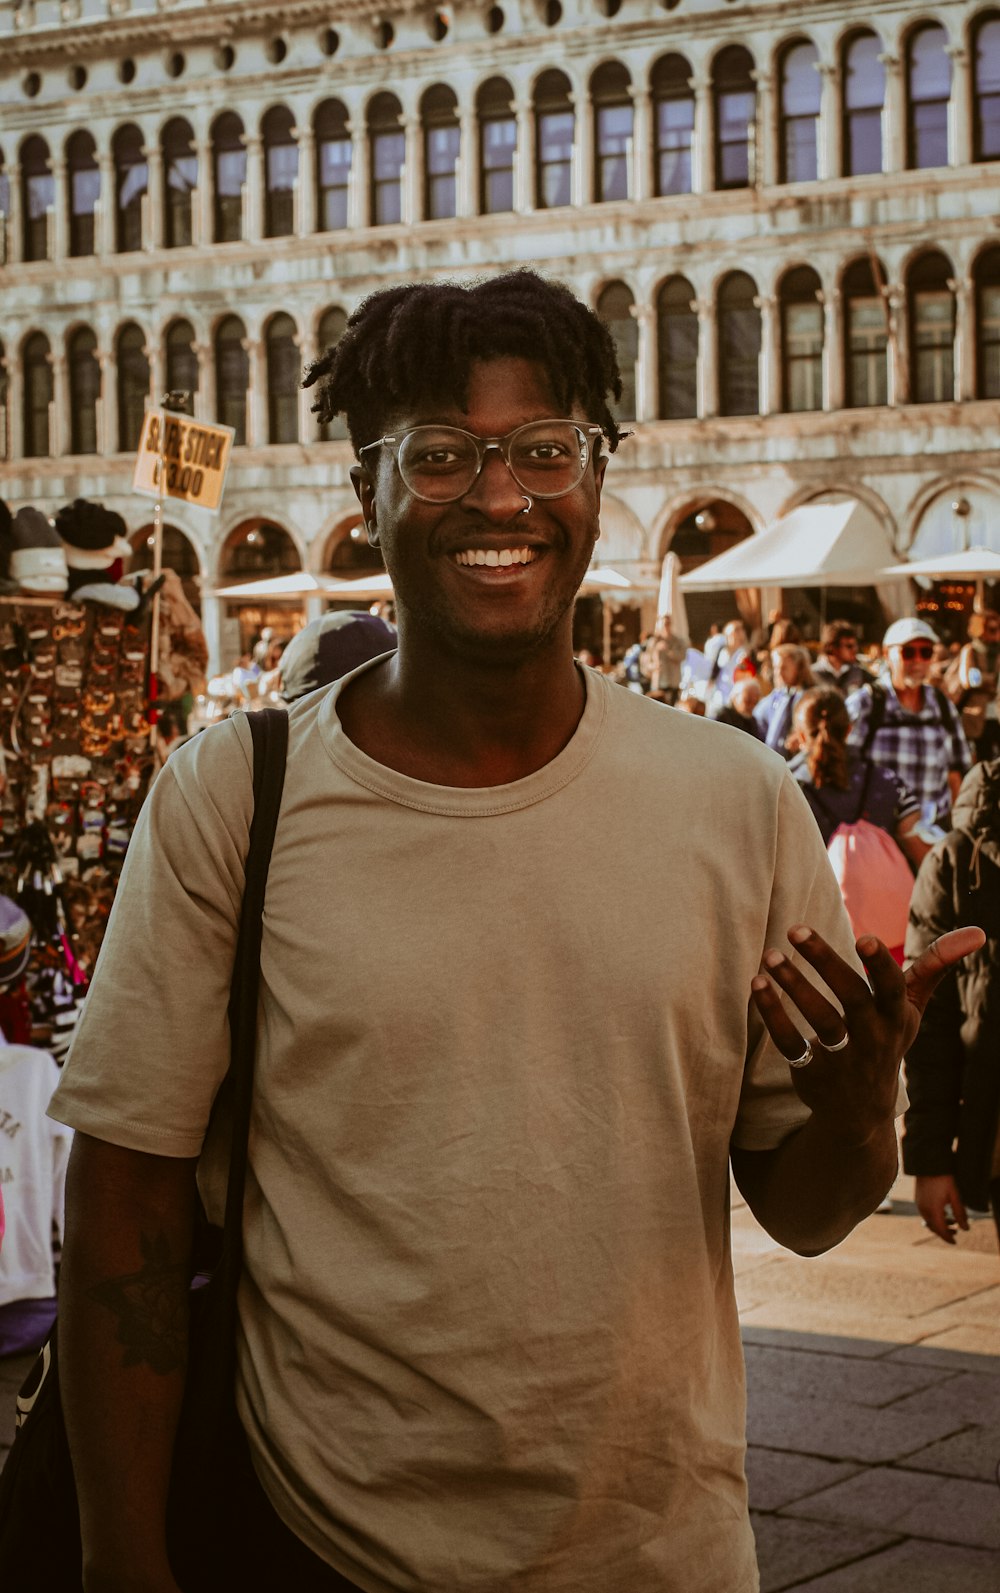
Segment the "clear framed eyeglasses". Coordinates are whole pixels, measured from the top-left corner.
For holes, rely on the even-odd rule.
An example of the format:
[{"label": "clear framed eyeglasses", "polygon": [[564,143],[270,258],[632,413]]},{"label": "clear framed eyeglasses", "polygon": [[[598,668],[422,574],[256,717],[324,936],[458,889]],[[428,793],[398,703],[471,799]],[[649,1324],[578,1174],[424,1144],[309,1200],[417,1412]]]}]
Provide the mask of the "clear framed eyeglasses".
[{"label": "clear framed eyeglasses", "polygon": [[404,484],[414,496],[425,502],[444,503],[458,500],[469,491],[480,474],[487,452],[497,450],[518,486],[535,499],[555,499],[572,491],[582,480],[601,434],[601,427],[563,419],[548,419],[526,423],[502,437],[482,438],[460,428],[443,425],[423,425],[404,432],[384,436],[358,450],[360,456],[377,447],[390,448]]}]

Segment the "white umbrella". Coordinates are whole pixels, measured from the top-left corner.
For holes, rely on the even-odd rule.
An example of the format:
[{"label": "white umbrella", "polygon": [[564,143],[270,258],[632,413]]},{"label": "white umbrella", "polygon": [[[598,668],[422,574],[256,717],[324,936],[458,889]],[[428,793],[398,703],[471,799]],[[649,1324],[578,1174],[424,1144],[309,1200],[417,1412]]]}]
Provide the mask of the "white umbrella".
[{"label": "white umbrella", "polygon": [[355,598],[366,603],[393,595],[391,582],[388,574],[377,574],[370,578],[361,577],[352,581],[298,571],[287,575],[237,584],[215,590],[214,595],[232,600],[259,601],[297,601],[303,598],[316,595],[332,599]]},{"label": "white umbrella", "polygon": [[680,578],[681,590],[715,591],[751,587],[828,587],[870,585],[879,581],[893,549],[887,532],[865,505],[849,501],[835,504],[809,504],[792,511],[761,534],[749,537]]},{"label": "white umbrella", "polygon": [[878,572],[878,579],[909,577],[927,577],[934,580],[950,578],[972,581],[1000,580],[1000,553],[980,547],[962,551],[939,554],[923,560],[891,566]]},{"label": "white umbrella", "polygon": [[684,595],[680,585],[681,567],[680,559],[676,553],[668,551],[663,560],[657,604],[657,617],[669,616],[672,622],[672,632],[675,636],[688,637],[689,633]]}]

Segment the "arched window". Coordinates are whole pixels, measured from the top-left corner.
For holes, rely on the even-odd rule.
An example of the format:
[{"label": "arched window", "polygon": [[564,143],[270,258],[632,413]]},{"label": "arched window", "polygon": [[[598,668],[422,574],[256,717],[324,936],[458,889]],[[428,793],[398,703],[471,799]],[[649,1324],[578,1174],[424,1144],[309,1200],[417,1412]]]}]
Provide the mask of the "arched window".
[{"label": "arched window", "polygon": [[97,352],[97,339],[90,327],[83,327],[74,332],[68,340],[67,355],[70,404],[70,434],[71,452],[75,455],[97,453],[98,441],[97,413],[101,389],[101,375]]},{"label": "arched window", "polygon": [[120,452],[132,452],[138,447],[150,385],[150,370],[143,331],[134,323],[129,323],[120,332],[117,341],[118,448]]},{"label": "arched window", "polygon": [[628,200],[630,189],[629,163],[633,136],[633,107],[630,90],[630,78],[627,69],[619,62],[606,62],[593,73],[590,86],[594,110],[594,197],[597,201]]},{"label": "arched window", "polygon": [[[347,324],[347,314],[341,307],[332,307],[325,311],[319,322],[317,340],[319,351],[324,352],[336,346],[342,336]],[[338,415],[331,421],[319,423],[317,429],[318,438],[323,441],[345,439],[348,435],[347,426],[343,415]]]},{"label": "arched window", "polygon": [[951,86],[951,62],[946,50],[947,36],[945,29],[937,24],[928,24],[917,29],[910,37],[907,48],[907,162],[910,169],[923,169],[947,166],[949,157],[948,123]]},{"label": "arched window", "polygon": [[983,20],[976,29],[974,47],[974,160],[981,161],[1000,159],[1000,18],[994,15]]},{"label": "arched window", "polygon": [[167,247],[177,247],[191,244],[193,239],[192,217],[193,209],[193,195],[198,183],[198,165],[193,132],[187,121],[178,118],[170,121],[162,133],[162,148],[164,176],[165,220],[164,233]]},{"label": "arched window", "polygon": [[426,219],[443,219],[457,216],[457,170],[460,147],[460,132],[456,96],[451,88],[438,84],[428,89],[421,100],[421,116],[424,146],[424,215]]},{"label": "arched window", "polygon": [[56,200],[54,176],[51,169],[48,145],[42,137],[34,136],[26,140],[21,149],[21,178],[23,229],[23,258],[27,261],[43,261],[49,257],[49,213],[53,210]]},{"label": "arched window", "polygon": [[575,121],[569,80],[561,71],[549,70],[541,75],[536,86],[534,100],[536,128],[536,205],[540,209],[570,205],[572,196],[572,163]]},{"label": "arched window", "polygon": [[289,236],[295,232],[295,189],[298,172],[298,148],[294,134],[294,120],[291,112],[286,106],[277,106],[270,109],[263,118],[262,129],[265,187],[265,233],[266,237]]},{"label": "arched window", "polygon": [[296,339],[296,325],[288,314],[280,313],[273,316],[267,326],[265,338],[267,374],[268,424],[268,441],[273,444],[299,442],[298,413],[298,396],[301,372],[301,365]]},{"label": "arched window", "polygon": [[622,397],[612,405],[613,414],[618,421],[634,420],[636,416],[636,365],[638,357],[638,324],[633,314],[634,298],[629,288],[623,282],[612,282],[603,289],[597,302],[597,315],[607,326],[614,340],[622,381]]},{"label": "arched window", "polygon": [[80,129],[69,138],[66,148],[67,175],[69,188],[69,252],[72,257],[86,257],[95,253],[95,213],[100,194],[100,175],[94,139],[89,132]]},{"label": "arched window", "polygon": [[247,173],[247,159],[242,121],[235,113],[225,112],[216,119],[212,131],[212,153],[214,173],[214,242],[241,241],[243,234],[243,194]]},{"label": "arched window", "polygon": [[882,112],[885,96],[885,67],[880,57],[883,53],[882,41],[874,32],[864,32],[852,36],[845,44],[842,59],[843,87],[843,157],[844,175],[851,176],[882,172]]},{"label": "arched window", "polygon": [[517,124],[513,104],[513,90],[503,78],[495,77],[488,80],[479,90],[476,101],[479,133],[479,208],[483,215],[513,211],[515,189],[514,176],[517,139]]},{"label": "arched window", "polygon": [[730,189],[751,186],[756,179],[752,151],[755,144],[756,102],[753,57],[742,46],[732,46],[723,50],[715,60],[713,72],[713,91],[715,118],[715,184],[717,189]]},{"label": "arched window", "polygon": [[824,321],[820,279],[812,268],[801,267],[786,273],[780,285],[782,348],[783,407],[788,412],[822,410]]},{"label": "arched window", "polygon": [[978,257],[974,269],[974,277],[976,300],[976,349],[977,355],[976,396],[981,399],[1000,397],[1000,248],[992,248],[985,251]]},{"label": "arched window", "polygon": [[732,272],[723,280],[718,295],[719,396],[720,414],[724,416],[759,414],[759,360],[762,336],[760,311],[756,304],[757,290],[754,281],[743,272]]},{"label": "arched window", "polygon": [[165,342],[167,387],[173,394],[187,394],[183,401],[178,399],[179,408],[189,415],[194,415],[194,397],[199,385],[199,366],[193,327],[186,319],[176,319],[168,326]]},{"label": "arched window", "polygon": [[368,114],[371,172],[371,218],[373,226],[397,223],[402,220],[402,175],[405,157],[405,136],[401,120],[401,105],[391,93],[380,93],[371,101]]},{"label": "arched window", "polygon": [[148,187],[148,169],[141,130],[134,125],[130,124],[119,129],[113,138],[112,149],[115,172],[116,245],[117,252],[131,252],[142,249],[142,202]]},{"label": "arched window", "polygon": [[255,518],[234,529],[227,539],[220,561],[220,576],[226,582],[236,582],[242,579],[255,580],[299,571],[302,567],[300,557],[293,541],[284,529],[270,522]]},{"label": "arched window", "polygon": [[692,149],[695,107],[694,93],[691,87],[691,66],[682,55],[671,54],[658,59],[653,68],[651,81],[654,109],[655,133],[655,193],[659,196],[692,192]]},{"label": "arched window", "polygon": [[810,42],[800,42],[789,47],[782,55],[780,70],[780,180],[787,183],[817,180],[818,175],[818,135],[821,89],[818,52]]},{"label": "arched window", "polygon": [[247,397],[249,386],[249,357],[245,348],[246,332],[244,324],[238,317],[228,316],[220,323],[215,336],[215,350],[217,413],[218,421],[235,429],[234,445],[246,444]]},{"label": "arched window", "polygon": [[28,337],[23,347],[23,408],[24,454],[25,458],[42,458],[50,455],[50,410],[53,399],[53,378],[50,347],[47,337],[40,332]]},{"label": "arched window", "polygon": [[696,418],[697,414],[697,370],[699,335],[699,320],[694,306],[695,294],[690,283],[682,277],[676,276],[667,280],[660,289],[657,298],[659,389],[659,415],[666,419]]},{"label": "arched window", "polygon": [[348,224],[349,187],[352,157],[352,147],[346,108],[339,100],[328,100],[319,105],[314,120],[317,179],[317,223],[319,231],[330,231],[346,228]]},{"label": "arched window", "polygon": [[859,259],[849,267],[843,278],[842,293],[845,309],[845,401],[848,408],[884,406],[887,402],[888,382],[888,309],[881,288],[886,278],[880,265],[877,281],[869,259]]},{"label": "arched window", "polygon": [[954,353],[956,318],[955,298],[949,284],[954,271],[948,259],[936,250],[920,256],[912,265],[907,275],[909,307],[911,370],[911,400],[917,403],[953,401],[955,397],[955,364]]}]

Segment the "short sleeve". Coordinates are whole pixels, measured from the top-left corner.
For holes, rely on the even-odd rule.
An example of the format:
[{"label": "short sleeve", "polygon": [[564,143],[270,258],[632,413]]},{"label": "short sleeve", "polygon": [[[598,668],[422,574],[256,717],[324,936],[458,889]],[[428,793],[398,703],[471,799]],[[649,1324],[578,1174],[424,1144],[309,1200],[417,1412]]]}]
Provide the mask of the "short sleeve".
[{"label": "short sleeve", "polygon": [[130,844],[105,939],[62,1078],[49,1109],[55,1120],[124,1147],[165,1156],[194,1157],[199,1153],[214,1096],[229,1063],[228,997],[243,887],[243,867],[252,813],[252,774],[248,732],[231,719],[202,733],[172,755],[150,793]]}]

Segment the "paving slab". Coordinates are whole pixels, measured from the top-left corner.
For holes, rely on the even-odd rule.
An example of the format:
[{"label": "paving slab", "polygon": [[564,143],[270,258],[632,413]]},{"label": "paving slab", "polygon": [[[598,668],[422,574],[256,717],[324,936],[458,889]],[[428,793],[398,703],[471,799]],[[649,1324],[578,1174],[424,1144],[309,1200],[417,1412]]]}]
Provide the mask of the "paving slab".
[{"label": "paving slab", "polygon": [[[889,1362],[884,1359],[852,1358],[837,1354],[817,1354],[804,1347],[745,1345],[745,1357],[748,1374],[758,1394],[782,1394],[788,1396],[831,1400],[879,1408],[896,1402],[896,1409],[903,1408],[904,1397],[935,1390],[940,1401],[946,1400],[946,1390],[961,1380],[941,1366]],[[977,1397],[982,1404],[983,1394],[970,1387],[964,1393],[968,1405]]]},{"label": "paving slab", "polygon": [[859,1468],[850,1463],[768,1449],[752,1445],[747,1450],[746,1467],[751,1512],[759,1511],[772,1512],[856,1474]]},{"label": "paving slab", "polygon": [[865,1408],[822,1400],[758,1393],[751,1382],[748,1389],[748,1431],[753,1443],[766,1447],[874,1465],[900,1459],[962,1429],[965,1424],[958,1418],[937,1412],[897,1415],[891,1406],[878,1412],[877,1418]]},{"label": "paving slab", "polygon": [[[896,1535],[918,1537],[983,1549],[1000,1550],[1000,1496],[995,1485],[892,1467],[877,1467],[783,1508],[782,1515],[840,1523],[852,1529],[861,1526],[888,1531]],[[995,1571],[1000,1586],[1000,1560]]]},{"label": "paving slab", "polygon": [[956,1330],[953,1336],[957,1342],[945,1342],[949,1335],[940,1335],[911,1344],[893,1346],[887,1358],[904,1362],[936,1364],[957,1370],[967,1370],[994,1377],[1000,1377],[1000,1333],[982,1332],[979,1337],[967,1339],[967,1335],[961,1330]]},{"label": "paving slab", "polygon": [[[972,1427],[906,1457],[906,1469],[920,1470],[996,1484],[1000,1479],[1000,1421],[991,1421],[988,1425]],[[1000,1491],[997,1492],[996,1507],[1000,1511]]]},{"label": "paving slab", "polygon": [[892,1534],[861,1528],[850,1528],[765,1514],[752,1516],[761,1580],[761,1593],[776,1593],[801,1586],[804,1579],[814,1577],[833,1568],[847,1565],[895,1542]]},{"label": "paving slab", "polygon": [[[951,1375],[942,1366],[938,1380],[932,1382],[928,1371],[928,1385],[919,1390],[903,1394],[892,1406],[896,1414],[907,1414],[917,1411],[925,1413],[938,1412],[952,1415],[969,1425],[990,1423],[1000,1436],[1000,1388],[995,1377],[978,1372],[958,1371]],[[916,1371],[915,1363],[898,1363],[882,1364],[879,1369],[887,1377],[892,1367],[909,1364]],[[844,1396],[850,1400],[854,1396],[848,1391]]]},{"label": "paving slab", "polygon": [[796,1593],[997,1593],[999,1582],[996,1555],[988,1552],[920,1540],[909,1540],[817,1578],[784,1585],[793,1587]]},{"label": "paving slab", "polygon": [[[741,1335],[745,1345],[775,1346],[781,1349],[801,1350],[810,1353],[869,1359],[902,1357],[911,1349],[910,1345],[899,1346],[894,1341],[865,1338],[849,1338],[842,1334],[827,1334],[764,1326],[743,1317],[741,1321]],[[946,1355],[940,1358],[940,1364],[951,1365]]]}]

